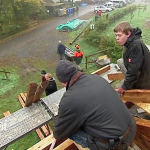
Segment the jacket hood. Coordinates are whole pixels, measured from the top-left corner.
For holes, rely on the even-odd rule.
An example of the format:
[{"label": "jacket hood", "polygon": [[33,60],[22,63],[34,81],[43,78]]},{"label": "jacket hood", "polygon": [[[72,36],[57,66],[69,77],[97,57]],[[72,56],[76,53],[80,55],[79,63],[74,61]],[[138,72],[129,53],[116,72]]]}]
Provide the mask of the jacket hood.
[{"label": "jacket hood", "polygon": [[132,43],[132,41],[136,40],[141,38],[142,30],[141,32],[141,28],[140,30],[137,26],[137,28],[133,28],[133,29],[130,36],[127,40],[125,44],[124,45],[125,47],[129,47],[127,46],[131,44],[129,43]]}]

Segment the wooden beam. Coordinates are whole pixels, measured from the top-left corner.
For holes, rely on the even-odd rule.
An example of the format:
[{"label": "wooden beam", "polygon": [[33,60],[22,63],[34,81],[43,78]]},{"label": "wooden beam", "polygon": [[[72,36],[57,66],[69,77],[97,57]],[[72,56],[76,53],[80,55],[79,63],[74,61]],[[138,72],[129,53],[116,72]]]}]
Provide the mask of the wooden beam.
[{"label": "wooden beam", "polygon": [[141,150],[150,150],[150,138],[148,138],[145,136],[141,134],[137,134],[139,133],[137,132],[135,137],[134,142]]},{"label": "wooden beam", "polygon": [[41,84],[37,89],[33,99],[33,102],[35,102],[39,101],[41,97],[49,83],[49,81],[44,81],[46,82],[42,82]]},{"label": "wooden beam", "polygon": [[137,132],[146,136],[150,137],[150,120],[142,119],[135,117],[136,122],[137,126]]},{"label": "wooden beam", "polygon": [[150,90],[143,90],[137,89],[139,90],[136,89],[134,90],[129,90],[125,91],[125,93],[121,96],[120,96],[123,101],[129,101],[134,103],[134,102],[138,103],[136,102],[149,103],[150,103]]},{"label": "wooden beam", "polygon": [[5,117],[10,115],[11,113],[8,111],[4,112],[3,114]]},{"label": "wooden beam", "polygon": [[[144,110],[149,114],[150,114],[150,90],[138,90],[134,89],[136,90],[129,90],[125,91],[125,93],[121,96],[119,97],[125,102],[123,103],[130,102],[131,102]],[[116,90],[117,92],[117,89]]]},{"label": "wooden beam", "polygon": [[150,148],[150,120],[141,119],[136,117],[135,117],[137,128],[136,135],[134,141],[135,144],[139,147],[140,147],[141,150],[149,150]]},{"label": "wooden beam", "polygon": [[20,95],[22,98],[25,104],[26,101],[26,97],[27,98],[24,94],[25,93],[20,93]]},{"label": "wooden beam", "polygon": [[109,69],[110,71],[110,65],[108,65],[90,74],[95,74],[99,75],[108,71]]},{"label": "wooden beam", "polygon": [[109,80],[115,81],[118,80],[123,80],[124,78],[124,77],[123,73],[114,73],[112,74],[107,74]]},{"label": "wooden beam", "polygon": [[35,93],[37,89],[38,85],[37,83],[30,83],[28,89],[27,96],[25,104],[26,108],[27,107],[32,104]]},{"label": "wooden beam", "polygon": [[150,115],[150,103],[139,103],[135,102],[133,103],[139,107],[144,110]]},{"label": "wooden beam", "polygon": [[53,136],[53,134],[50,135],[39,142],[28,149],[26,150],[42,150],[51,144],[55,139]]},{"label": "wooden beam", "polygon": [[71,140],[69,139],[68,139],[66,140],[55,148],[52,150],[63,150],[68,149],[66,148],[73,144],[75,143]]},{"label": "wooden beam", "polygon": [[25,103],[20,95],[17,96],[17,97],[22,107],[26,106],[25,105]]},{"label": "wooden beam", "polygon": [[37,130],[36,128],[36,132],[37,134],[41,141],[42,140],[45,138],[43,134],[40,129],[39,127]]}]

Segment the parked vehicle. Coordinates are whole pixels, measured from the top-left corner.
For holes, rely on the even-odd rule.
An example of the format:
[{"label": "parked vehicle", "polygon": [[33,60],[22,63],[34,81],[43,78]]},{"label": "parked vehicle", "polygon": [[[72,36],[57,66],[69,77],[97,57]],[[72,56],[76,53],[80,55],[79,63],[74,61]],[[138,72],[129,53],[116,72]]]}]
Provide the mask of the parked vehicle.
[{"label": "parked vehicle", "polygon": [[115,9],[115,4],[111,2],[109,2],[103,5],[108,8]]},{"label": "parked vehicle", "polygon": [[102,5],[99,6],[95,6],[94,8],[94,12],[96,12],[100,10],[103,12],[109,12],[113,10],[110,8],[108,8]]},{"label": "parked vehicle", "polygon": [[122,7],[126,5],[127,4],[123,1],[125,0],[111,0],[109,1],[115,4],[115,7]]}]

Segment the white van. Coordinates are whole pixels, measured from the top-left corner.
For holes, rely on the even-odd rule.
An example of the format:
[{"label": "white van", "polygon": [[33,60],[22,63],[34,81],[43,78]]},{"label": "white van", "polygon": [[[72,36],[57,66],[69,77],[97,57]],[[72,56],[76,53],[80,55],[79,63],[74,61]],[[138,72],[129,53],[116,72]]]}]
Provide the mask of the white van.
[{"label": "white van", "polygon": [[115,7],[122,7],[126,5],[124,1],[125,0],[111,0],[109,1],[115,4]]},{"label": "white van", "polygon": [[115,9],[115,4],[111,2],[109,2],[103,5],[108,8]]}]

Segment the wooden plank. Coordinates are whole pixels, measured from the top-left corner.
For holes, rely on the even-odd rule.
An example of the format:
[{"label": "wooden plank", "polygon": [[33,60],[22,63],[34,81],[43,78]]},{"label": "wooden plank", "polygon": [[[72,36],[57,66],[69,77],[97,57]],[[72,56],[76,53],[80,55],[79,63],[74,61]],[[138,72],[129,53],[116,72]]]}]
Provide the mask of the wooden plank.
[{"label": "wooden plank", "polygon": [[137,131],[136,133],[136,137],[135,135],[134,143],[142,150],[150,150],[150,138],[147,138],[147,136],[140,134],[139,135]]},{"label": "wooden plank", "polygon": [[150,139],[150,120],[142,119],[135,117],[136,122],[137,126],[137,132],[144,135],[149,137]]},{"label": "wooden plank", "polygon": [[66,140],[55,148],[52,150],[64,150],[71,145],[75,143],[72,141],[73,140],[68,139]]},{"label": "wooden plank", "polygon": [[27,97],[27,93],[24,93],[25,97]]},{"label": "wooden plank", "polygon": [[50,81],[45,81],[44,83],[43,81],[36,91],[35,96],[34,94],[33,102],[35,102],[39,101],[41,97],[44,92],[46,87],[48,86],[49,82]]},{"label": "wooden plank", "polygon": [[150,103],[144,103],[132,102],[139,107],[144,110],[150,115]]},{"label": "wooden plank", "polygon": [[19,94],[17,97],[22,107],[26,106],[25,105],[25,104],[21,96]]},{"label": "wooden plank", "polygon": [[45,135],[46,136],[50,135],[50,131],[47,129],[45,125],[44,124],[41,128],[43,131]]},{"label": "wooden plank", "polygon": [[[134,89],[136,90],[129,90],[125,91],[125,93],[121,96],[119,97],[125,102],[131,102],[144,110],[149,114],[150,114],[150,90],[138,90]],[[117,88],[116,91],[118,91]]]},{"label": "wooden plank", "polygon": [[[41,127],[41,128],[43,131],[45,135],[45,136],[49,136],[52,132],[51,133],[52,130],[50,126],[46,124]],[[51,129],[51,130],[50,131],[50,129]]]},{"label": "wooden plank", "polygon": [[26,95],[25,97],[24,93],[20,93],[20,95],[22,98],[25,104],[26,100]]},{"label": "wooden plank", "polygon": [[41,140],[43,140],[45,138],[43,134],[42,133],[39,128],[35,130],[37,131],[36,132],[40,139]]},{"label": "wooden plank", "polygon": [[136,89],[132,90],[129,90],[125,91],[125,93],[121,96],[120,96],[123,101],[129,101],[135,103],[139,102],[139,103],[143,102],[141,103],[150,103],[150,90],[145,90]]},{"label": "wooden plank", "polygon": [[46,127],[50,134],[54,133],[53,132],[51,128],[48,124],[43,125]]},{"label": "wooden plank", "polygon": [[51,135],[45,138],[39,142],[28,149],[26,150],[42,150],[51,144],[55,139],[53,136],[53,134],[51,134]]},{"label": "wooden plank", "polygon": [[8,111],[4,112],[3,114],[5,117],[10,115],[11,113]]},{"label": "wooden plank", "polygon": [[109,80],[115,81],[116,80],[123,80],[124,78],[124,77],[123,73],[114,73],[112,74],[107,74]]},{"label": "wooden plank", "polygon": [[32,104],[35,93],[37,89],[38,84],[36,83],[30,83],[28,89],[27,96],[25,104],[26,108],[27,107]]},{"label": "wooden plank", "polygon": [[99,75],[103,73],[108,71],[109,69],[110,71],[110,65],[108,65],[90,74],[95,74]]},{"label": "wooden plank", "polygon": [[150,150],[150,120],[141,119],[136,117],[135,117],[137,128],[136,135],[134,141],[135,144],[139,147],[140,147],[141,150]]}]

